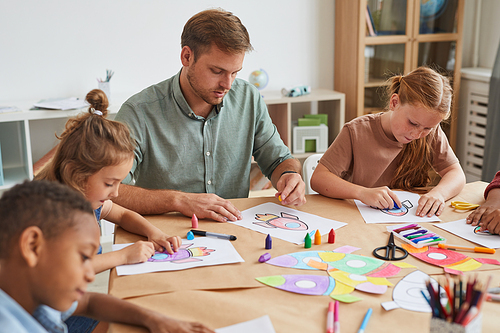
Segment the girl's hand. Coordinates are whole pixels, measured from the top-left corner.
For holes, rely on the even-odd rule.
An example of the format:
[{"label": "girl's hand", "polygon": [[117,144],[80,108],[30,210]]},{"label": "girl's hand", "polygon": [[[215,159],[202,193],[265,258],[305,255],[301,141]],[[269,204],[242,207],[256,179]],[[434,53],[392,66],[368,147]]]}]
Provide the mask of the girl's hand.
[{"label": "girl's hand", "polygon": [[430,217],[434,215],[439,216],[444,209],[445,205],[445,199],[440,193],[431,191],[421,196],[418,202],[418,206],[416,211],[416,215],[422,217],[426,216]]},{"label": "girl's hand", "polygon": [[182,242],[180,236],[169,236],[161,231],[161,230],[156,228],[154,232],[148,236],[148,240],[154,245],[155,250],[160,251],[166,251],[170,254],[176,253]]},{"label": "girl's hand", "polygon": [[122,249],[123,253],[125,257],[125,264],[132,264],[145,262],[155,254],[155,250],[153,244],[154,243],[143,241],[139,241],[135,243]]},{"label": "girl's hand", "polygon": [[388,187],[384,186],[383,187],[371,188],[365,188],[360,192],[359,199],[361,201],[365,204],[379,209],[390,209],[394,208],[394,202],[401,208],[401,202],[395,193],[391,191]]}]

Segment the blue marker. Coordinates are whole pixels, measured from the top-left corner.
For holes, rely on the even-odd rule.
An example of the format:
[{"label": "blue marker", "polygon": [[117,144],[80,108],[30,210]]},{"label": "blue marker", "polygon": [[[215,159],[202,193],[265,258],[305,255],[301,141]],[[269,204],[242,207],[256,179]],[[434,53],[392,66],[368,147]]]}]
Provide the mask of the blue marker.
[{"label": "blue marker", "polygon": [[393,199],[394,207],[396,209],[400,209],[400,208]]},{"label": "blue marker", "polygon": [[369,308],[358,331],[358,333],[364,333],[366,327],[372,313],[372,308]]}]

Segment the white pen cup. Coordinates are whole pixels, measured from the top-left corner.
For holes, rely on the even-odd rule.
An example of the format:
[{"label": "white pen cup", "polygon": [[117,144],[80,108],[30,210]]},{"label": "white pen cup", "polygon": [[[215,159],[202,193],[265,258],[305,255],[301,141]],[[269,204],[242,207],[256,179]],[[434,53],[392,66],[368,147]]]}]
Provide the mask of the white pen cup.
[{"label": "white pen cup", "polygon": [[106,95],[108,99],[109,103],[110,101],[110,83],[109,81],[103,82],[98,81],[98,89],[102,90]]}]

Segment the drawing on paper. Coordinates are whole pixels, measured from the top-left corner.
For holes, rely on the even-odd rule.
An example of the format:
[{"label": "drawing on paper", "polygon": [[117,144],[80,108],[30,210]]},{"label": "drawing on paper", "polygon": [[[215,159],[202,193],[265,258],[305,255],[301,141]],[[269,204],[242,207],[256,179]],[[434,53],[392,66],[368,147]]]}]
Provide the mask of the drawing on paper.
[{"label": "drawing on paper", "polygon": [[170,262],[179,264],[180,263],[186,263],[191,262],[202,261],[202,259],[196,258],[210,255],[210,253],[215,251],[215,249],[207,249],[207,247],[200,247],[188,248],[194,244],[193,243],[189,244],[184,244],[179,247],[178,251],[173,254],[169,254],[165,251],[155,251],[155,255],[148,259],[149,262]]},{"label": "drawing on paper", "polygon": [[397,217],[406,215],[409,211],[409,209],[413,208],[413,204],[408,200],[404,200],[400,208],[386,209],[379,209],[384,213],[392,216],[396,216]]},{"label": "drawing on paper", "polygon": [[297,216],[288,213],[280,212],[281,217],[277,215],[273,214],[254,214],[256,215],[255,219],[261,222],[253,222],[253,224],[261,226],[268,228],[277,228],[285,230],[294,230],[299,231],[308,230],[307,224],[300,220]]},{"label": "drawing on paper", "polygon": [[351,295],[352,291],[357,290],[369,293],[383,294],[391,284],[386,278],[396,275],[403,268],[415,267],[403,262],[390,263],[374,258],[357,255],[350,253],[360,249],[349,246],[344,246],[332,251],[313,251],[299,252],[280,256],[267,261],[268,264],[283,267],[326,271],[329,276],[300,275],[287,275],[271,276],[256,278],[262,283],[282,290],[309,295],[328,295],[332,298],[344,302],[349,303],[361,300],[361,298]]},{"label": "drawing on paper", "polygon": [[431,284],[437,289],[437,282],[424,272],[417,270],[407,275],[397,283],[393,290],[393,301],[390,301],[381,303],[382,307],[387,311],[399,308],[417,312],[424,312],[431,313],[431,308],[423,296],[422,291],[429,298],[429,293],[426,287],[426,282],[430,280]]},{"label": "drawing on paper", "polygon": [[445,272],[457,275],[463,275],[463,272],[471,271],[477,269],[483,265],[481,264],[487,264],[500,265],[499,261],[495,259],[485,258],[476,258],[474,259],[463,254],[452,250],[438,248],[436,247],[425,246],[421,248],[417,248],[409,244],[402,244],[401,246],[409,252],[409,254],[423,261],[443,268]]}]

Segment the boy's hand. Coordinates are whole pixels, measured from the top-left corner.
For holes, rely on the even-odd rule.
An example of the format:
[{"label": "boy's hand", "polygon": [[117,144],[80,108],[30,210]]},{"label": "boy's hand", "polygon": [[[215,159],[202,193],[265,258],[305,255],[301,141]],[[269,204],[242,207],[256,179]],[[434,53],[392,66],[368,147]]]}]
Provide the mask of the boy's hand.
[{"label": "boy's hand", "polygon": [[365,188],[360,192],[359,199],[360,201],[369,206],[378,208],[379,209],[394,209],[394,202],[401,208],[401,202],[395,193],[385,186],[381,187],[373,188]]},{"label": "boy's hand", "polygon": [[216,333],[212,330],[200,323],[183,321],[174,319],[163,315],[158,313],[153,313],[147,322],[147,326],[151,332],[168,333]]},{"label": "boy's hand", "polygon": [[119,251],[123,251],[125,258],[125,264],[132,264],[145,262],[155,254],[155,250],[153,244],[154,243],[143,241],[139,241]]},{"label": "boy's hand", "polygon": [[153,243],[155,250],[161,252],[165,250],[170,254],[172,254],[177,251],[182,243],[181,237],[177,236],[169,236],[158,229],[154,233],[148,236],[148,240]]}]

